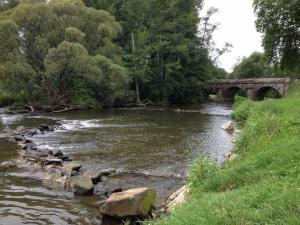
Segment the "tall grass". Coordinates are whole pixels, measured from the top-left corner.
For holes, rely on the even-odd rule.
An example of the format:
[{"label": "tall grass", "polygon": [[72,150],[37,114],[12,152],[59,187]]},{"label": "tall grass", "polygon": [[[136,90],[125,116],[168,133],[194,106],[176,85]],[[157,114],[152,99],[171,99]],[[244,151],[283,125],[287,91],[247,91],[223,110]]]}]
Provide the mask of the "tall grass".
[{"label": "tall grass", "polygon": [[254,102],[247,100],[239,102],[234,108],[234,118],[242,124],[242,134],[235,147],[235,151],[238,155],[237,159],[225,162],[221,168],[216,168],[210,161],[198,161],[194,166],[189,175],[189,184],[191,188],[191,193],[185,204],[168,215],[151,223],[159,225],[212,225],[216,224],[229,225],[250,225],[254,224],[269,225],[300,224],[300,87],[299,83],[292,86],[289,97],[277,100],[272,100],[260,102]]}]

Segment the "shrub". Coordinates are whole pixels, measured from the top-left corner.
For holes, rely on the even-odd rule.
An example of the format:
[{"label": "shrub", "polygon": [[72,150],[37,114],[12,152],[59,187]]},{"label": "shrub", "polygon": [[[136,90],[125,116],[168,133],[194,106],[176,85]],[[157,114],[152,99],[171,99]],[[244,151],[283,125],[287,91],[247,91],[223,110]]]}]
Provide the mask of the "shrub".
[{"label": "shrub", "polygon": [[20,100],[19,98],[13,95],[9,94],[0,94],[0,107],[3,107],[8,106]]}]

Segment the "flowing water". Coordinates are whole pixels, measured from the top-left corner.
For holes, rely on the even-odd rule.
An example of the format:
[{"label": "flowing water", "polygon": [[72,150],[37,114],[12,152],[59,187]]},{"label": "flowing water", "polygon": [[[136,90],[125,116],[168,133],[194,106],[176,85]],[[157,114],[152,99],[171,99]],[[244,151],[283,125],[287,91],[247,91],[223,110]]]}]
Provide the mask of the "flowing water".
[{"label": "flowing water", "polygon": [[[224,160],[224,156],[230,152],[232,147],[232,136],[218,127],[230,119],[231,110],[230,106],[211,104],[206,104],[184,112],[180,112],[156,110],[147,111],[141,110],[100,110],[80,111],[57,114],[15,115],[0,115],[0,129],[7,127],[14,128],[21,125],[27,127],[37,127],[42,123],[53,124],[59,120],[63,124],[63,129],[45,135],[35,136],[34,141],[40,148],[52,150],[60,149],[77,161],[81,161],[85,168],[115,168],[119,170],[153,175],[153,179],[145,181],[143,177],[128,178],[127,183],[131,187],[146,185],[156,188],[160,198],[162,199],[182,185],[183,179],[193,161],[199,157],[206,157],[214,160],[219,164]],[[55,190],[46,186],[38,179],[39,174],[31,170],[18,169],[0,170],[0,224],[60,224],[97,224],[101,222],[96,218],[100,199],[93,197],[75,197],[69,192]],[[0,140],[0,162],[17,158],[17,147]]]}]

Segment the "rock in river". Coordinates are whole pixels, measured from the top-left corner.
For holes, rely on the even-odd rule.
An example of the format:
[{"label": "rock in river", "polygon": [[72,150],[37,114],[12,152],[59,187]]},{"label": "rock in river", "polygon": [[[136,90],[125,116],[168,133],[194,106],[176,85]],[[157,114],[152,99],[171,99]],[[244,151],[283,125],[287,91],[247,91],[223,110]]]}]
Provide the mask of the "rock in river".
[{"label": "rock in river", "polygon": [[123,192],[119,192],[112,194],[102,207],[100,208],[100,212],[105,215],[112,216],[120,217],[141,216],[147,216],[155,200],[156,193],[153,189],[145,188],[138,188],[136,189],[131,189]]},{"label": "rock in river", "polygon": [[62,157],[64,155],[62,151],[60,150],[59,150],[53,154],[55,157]]},{"label": "rock in river", "polygon": [[57,165],[61,166],[62,165],[62,161],[61,159],[53,158],[48,156],[46,159],[42,160],[43,164],[46,165]]},{"label": "rock in river", "polygon": [[228,121],[228,122],[221,126],[221,129],[228,131],[230,131],[234,130],[234,125],[233,121]]},{"label": "rock in river", "polygon": [[21,155],[22,156],[26,159],[39,160],[42,158],[46,158],[48,155],[48,153],[47,152],[39,151],[34,151],[26,150],[22,152]]},{"label": "rock in river", "polygon": [[37,150],[37,146],[33,143],[27,143],[23,146],[23,150],[30,150],[34,151]]},{"label": "rock in river", "polygon": [[20,142],[24,141],[24,137],[20,135],[15,135],[14,137],[15,141]]},{"label": "rock in river", "polygon": [[91,179],[87,177],[80,175],[76,176],[72,176],[70,179],[70,186],[72,189],[74,193],[74,194],[79,195],[92,195],[93,193],[93,183]]},{"label": "rock in river", "polygon": [[68,180],[66,176],[62,176],[62,175],[61,171],[53,167],[49,169],[47,174],[46,175],[44,179],[44,183],[53,187],[60,187],[65,188],[67,185],[67,180]]},{"label": "rock in river", "polygon": [[95,170],[91,169],[92,170],[88,170],[83,173],[83,175],[92,179],[93,183],[95,183],[95,184],[101,181],[101,177],[103,176],[107,176],[115,172],[115,170],[113,169],[96,170]]},{"label": "rock in river", "polygon": [[8,162],[3,162],[0,164],[0,168],[5,169],[7,169],[17,167],[17,162],[15,161],[6,161]]},{"label": "rock in river", "polygon": [[64,163],[63,167],[66,169],[74,170],[75,171],[79,171],[80,167],[81,169],[81,164],[76,162],[70,162],[68,163]]}]

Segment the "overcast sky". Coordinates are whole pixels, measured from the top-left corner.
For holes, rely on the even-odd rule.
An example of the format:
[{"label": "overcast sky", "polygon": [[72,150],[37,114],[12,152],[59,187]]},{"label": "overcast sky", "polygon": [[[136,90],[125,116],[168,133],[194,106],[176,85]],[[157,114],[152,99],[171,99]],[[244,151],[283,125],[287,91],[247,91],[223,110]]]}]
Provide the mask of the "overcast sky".
[{"label": "overcast sky", "polygon": [[213,17],[213,21],[220,24],[219,29],[215,31],[214,38],[216,45],[220,47],[223,46],[226,41],[231,43],[233,46],[232,51],[223,56],[219,60],[219,65],[228,71],[231,71],[233,66],[237,61],[239,57],[248,56],[253,52],[256,51],[262,52],[263,50],[261,46],[261,34],[256,31],[255,24],[255,16],[253,10],[252,4],[253,0],[205,0],[205,4],[204,9],[205,11],[209,8],[213,6],[219,9],[219,12]]}]

